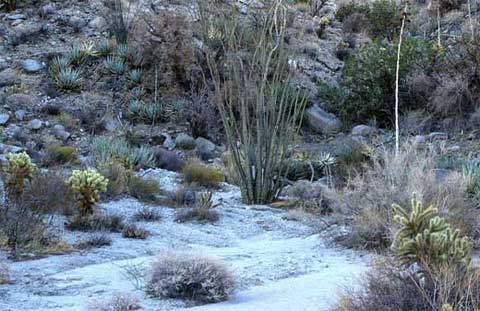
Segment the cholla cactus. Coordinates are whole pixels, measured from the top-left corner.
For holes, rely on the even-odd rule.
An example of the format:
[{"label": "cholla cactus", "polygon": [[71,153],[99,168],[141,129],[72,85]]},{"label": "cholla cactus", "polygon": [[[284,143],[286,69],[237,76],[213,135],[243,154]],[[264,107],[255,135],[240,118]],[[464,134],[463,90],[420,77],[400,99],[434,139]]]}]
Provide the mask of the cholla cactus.
[{"label": "cholla cactus", "polygon": [[67,182],[77,197],[79,205],[79,211],[82,216],[90,214],[93,212],[93,205],[98,201],[100,197],[100,193],[107,191],[108,180],[100,174],[94,170],[86,170],[84,171],[74,170],[71,176]]},{"label": "cholla cactus", "polygon": [[11,198],[17,198],[23,193],[25,185],[25,180],[30,180],[34,175],[37,170],[37,168],[35,164],[31,162],[29,155],[24,152],[23,153],[15,154],[10,153],[6,155],[8,163],[3,169],[3,171],[6,175],[5,181],[4,181],[8,196]]},{"label": "cholla cactus", "polygon": [[392,206],[395,213],[394,221],[400,225],[400,229],[396,232],[392,246],[394,254],[403,263],[407,265],[415,263],[422,265],[426,264],[435,265],[448,263],[457,264],[467,259],[469,253],[470,247],[469,243],[466,237],[461,237],[458,230],[453,231],[443,218],[436,216],[438,210],[432,206],[424,208],[422,203],[417,200],[415,192],[412,197],[411,212],[407,213],[403,208],[395,204]]},{"label": "cholla cactus", "polygon": [[323,27],[328,27],[330,23],[329,19],[326,17],[321,17],[319,20],[319,25]]}]

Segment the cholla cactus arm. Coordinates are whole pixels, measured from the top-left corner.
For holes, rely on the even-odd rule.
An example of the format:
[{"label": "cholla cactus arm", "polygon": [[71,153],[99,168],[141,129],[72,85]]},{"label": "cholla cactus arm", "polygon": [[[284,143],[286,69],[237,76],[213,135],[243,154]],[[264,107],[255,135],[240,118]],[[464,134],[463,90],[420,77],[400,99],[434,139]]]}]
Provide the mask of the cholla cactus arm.
[{"label": "cholla cactus arm", "polygon": [[100,193],[107,191],[108,180],[100,174],[94,170],[86,170],[84,171],[74,170],[71,176],[67,182],[73,191],[76,195],[79,205],[80,213],[82,215],[91,214],[93,211],[93,205],[100,200]]},{"label": "cholla cactus arm", "polygon": [[425,209],[422,204],[418,202],[414,194],[412,197],[412,209],[409,214],[397,204],[393,206],[395,214],[394,220],[401,226],[396,233],[392,245],[392,249],[395,255],[403,264],[408,265],[415,263],[421,265],[423,264],[436,265],[447,263],[456,264],[468,261],[470,246],[467,237],[460,237],[460,233],[458,230],[452,231],[448,223],[442,218],[438,216],[432,217],[438,212],[432,205]]},{"label": "cholla cactus arm", "polygon": [[25,152],[17,154],[9,153],[6,156],[7,162],[7,166],[3,167],[3,172],[6,173],[5,183],[5,187],[7,191],[9,196],[15,196],[13,198],[18,198],[18,196],[22,194],[25,186],[25,180],[30,180],[36,174],[37,168],[35,164],[31,162],[29,155]]}]

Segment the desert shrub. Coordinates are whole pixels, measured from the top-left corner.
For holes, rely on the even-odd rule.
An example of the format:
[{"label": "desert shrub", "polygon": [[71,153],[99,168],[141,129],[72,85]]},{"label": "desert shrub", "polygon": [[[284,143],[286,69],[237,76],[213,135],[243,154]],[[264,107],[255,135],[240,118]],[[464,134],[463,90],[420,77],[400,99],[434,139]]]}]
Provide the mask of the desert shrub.
[{"label": "desert shrub", "polygon": [[139,200],[144,201],[149,201],[151,202],[156,200],[157,196],[161,191],[159,184],[156,180],[135,175],[131,175],[128,179],[128,188],[129,194]]},{"label": "desert shrub", "polygon": [[399,22],[401,18],[400,13],[400,9],[397,5],[395,1],[389,0],[377,0],[372,3],[370,9],[367,14],[368,24],[368,30],[371,35],[375,38],[383,38],[385,37],[391,40],[394,36],[399,30],[400,23]]},{"label": "desert shrub", "polygon": [[353,14],[349,16],[349,18],[345,20],[342,27],[345,32],[352,33],[358,33],[365,30],[368,26],[368,21],[365,15],[360,13],[353,13]]},{"label": "desert shrub", "polygon": [[477,217],[472,211],[472,207],[477,204],[475,200],[470,199],[466,193],[468,181],[458,173],[453,173],[445,177],[443,181],[438,180],[435,173],[435,154],[428,151],[418,151],[407,145],[397,156],[390,150],[380,151],[372,154],[371,164],[364,168],[364,172],[347,182],[348,186],[335,196],[330,197],[333,202],[335,210],[342,210],[349,215],[353,215],[351,226],[351,231],[343,242],[347,245],[362,248],[370,248],[383,249],[390,245],[392,238],[393,213],[391,205],[395,203],[406,207],[410,201],[410,193],[417,192],[418,196],[425,204],[436,206],[442,215],[452,224],[453,228],[461,230],[462,234],[469,235],[473,237],[477,235],[476,229]]},{"label": "desert shrub", "polygon": [[124,227],[124,218],[120,215],[116,214],[96,213],[95,214],[82,217],[75,216],[70,219],[66,224],[66,228],[72,231],[100,231],[121,232]]},{"label": "desert shrub", "polygon": [[168,201],[169,204],[172,204],[176,206],[190,206],[194,204],[195,204],[197,195],[196,196],[196,191],[194,187],[184,186],[179,186],[175,191],[167,193]]},{"label": "desert shrub", "polygon": [[98,299],[94,299],[89,302],[88,309],[94,311],[126,311],[139,310],[141,309],[140,300],[136,297],[130,294],[126,293],[119,293],[114,295],[108,299],[104,301],[99,301]]},{"label": "desert shrub", "polygon": [[11,280],[10,279],[10,272],[7,266],[7,265],[2,262],[0,262],[0,285],[9,284]]},{"label": "desert shrub", "polygon": [[70,188],[62,176],[54,172],[48,171],[42,171],[35,175],[27,185],[23,197],[23,201],[30,205],[30,210],[40,212],[44,214],[49,214],[53,215],[58,213],[62,213],[66,215],[71,215],[75,210],[75,200],[74,195]]},{"label": "desert shrub", "polygon": [[141,239],[143,240],[149,237],[149,233],[147,230],[143,229],[132,223],[133,224],[130,224],[126,225],[122,231],[122,237],[126,238],[135,239]]},{"label": "desert shrub", "polygon": [[226,300],[232,292],[235,285],[234,278],[223,264],[213,259],[185,253],[173,253],[159,256],[152,265],[147,277],[146,289],[147,293],[153,297],[160,298],[175,298],[184,299],[196,303],[213,303]]},{"label": "desert shrub", "polygon": [[146,64],[150,64],[150,72],[146,73],[150,76],[150,85],[157,86],[155,81],[157,78],[161,88],[166,92],[184,92],[189,85],[189,73],[193,66],[194,53],[193,46],[193,37],[191,27],[187,18],[181,13],[165,9],[156,11],[151,10],[143,15],[144,22],[137,25],[135,32],[133,46],[140,51],[144,56]]},{"label": "desert shrub", "polygon": [[97,168],[100,174],[105,177],[108,181],[107,189],[104,195],[108,198],[114,198],[118,196],[128,192],[128,180],[130,172],[121,164],[115,161],[112,162],[100,163]]},{"label": "desert shrub", "polygon": [[[386,42],[375,41],[364,46],[358,50],[347,59],[344,70],[344,79],[341,86],[349,91],[345,93],[338,91],[329,90],[330,99],[327,103],[327,108],[338,115],[346,124],[359,123],[367,123],[373,119],[380,127],[391,127],[394,116],[394,106],[395,76],[397,52],[396,45]],[[436,62],[438,55],[432,44],[420,39],[409,38],[402,46],[400,69],[400,113],[427,107],[427,103],[424,99],[410,96],[405,79],[409,71],[417,67],[423,68],[427,73],[431,71]]]},{"label": "desert shrub", "polygon": [[213,209],[220,204],[214,204],[212,198],[212,192],[207,192],[200,195],[194,207],[177,212],[175,219],[178,222],[185,222],[194,220],[200,222],[215,222],[219,220],[219,213]]},{"label": "desert shrub", "polygon": [[350,1],[339,5],[339,6],[335,14],[336,19],[341,22],[345,22],[346,21],[354,14],[361,14],[365,15],[370,12],[370,7],[366,4],[358,3],[354,1]]},{"label": "desert shrub", "polygon": [[194,138],[203,137],[215,140],[218,133],[219,133],[218,117],[218,112],[211,96],[206,89],[200,91],[192,90],[190,93],[190,100],[187,101],[184,107],[184,112],[186,119],[189,123],[191,133]]},{"label": "desert shrub", "polygon": [[43,159],[43,163],[48,166],[53,165],[70,163],[76,159],[76,150],[74,147],[68,146],[51,145],[46,148],[46,153]]},{"label": "desert shrub", "polygon": [[106,235],[104,234],[96,234],[84,240],[80,241],[75,244],[76,249],[87,249],[98,248],[102,247],[109,246],[112,244],[112,239]]},{"label": "desert shrub", "polygon": [[149,207],[145,206],[133,216],[136,221],[145,221],[152,222],[157,221],[161,219],[161,215],[160,214],[156,209]]},{"label": "desert shrub", "polygon": [[98,202],[100,198],[100,194],[107,190],[108,180],[100,174],[94,170],[86,170],[84,171],[74,170],[71,176],[67,182],[71,188],[76,197],[78,205],[78,211],[81,216],[89,215],[93,213],[93,208],[94,204]]},{"label": "desert shrub", "polygon": [[185,164],[185,162],[181,157],[181,156],[176,153],[175,152],[163,149],[158,149],[155,153],[156,162],[157,166],[163,169],[170,170],[168,171],[180,172],[183,168]]},{"label": "desert shrub", "polygon": [[184,178],[185,182],[189,184],[193,184],[194,183],[200,186],[211,187],[217,187],[220,182],[223,181],[223,175],[218,169],[209,167],[203,164],[198,160],[194,159],[187,163],[184,167],[182,171]]}]

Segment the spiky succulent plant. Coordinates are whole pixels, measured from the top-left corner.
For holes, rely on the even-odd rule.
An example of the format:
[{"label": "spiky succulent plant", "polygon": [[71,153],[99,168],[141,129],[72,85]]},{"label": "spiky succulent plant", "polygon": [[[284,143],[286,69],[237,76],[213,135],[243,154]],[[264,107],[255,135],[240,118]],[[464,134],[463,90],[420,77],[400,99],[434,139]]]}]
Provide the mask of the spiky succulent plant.
[{"label": "spiky succulent plant", "polygon": [[31,162],[29,155],[26,152],[16,154],[10,153],[6,154],[7,164],[1,169],[5,175],[4,185],[7,191],[7,195],[11,198],[18,198],[23,192],[25,185],[25,181],[29,180],[33,177],[37,170],[37,168],[35,164]]},{"label": "spiky succulent plant", "polygon": [[99,42],[98,42],[95,48],[95,49],[100,56],[106,56],[110,54],[112,52],[113,48],[113,47],[110,41],[108,40],[103,40]]},{"label": "spiky succulent plant", "polygon": [[130,62],[132,67],[136,68],[140,68],[142,67],[144,63],[144,59],[143,55],[139,52],[131,52],[129,58]]},{"label": "spiky succulent plant", "polygon": [[114,51],[114,54],[118,57],[123,58],[121,59],[126,60],[130,58],[130,54],[131,55],[129,46],[126,44],[120,44],[118,45],[117,45]]},{"label": "spiky succulent plant", "polygon": [[146,94],[145,88],[138,86],[133,88],[132,89],[130,92],[131,97],[134,99],[139,99],[143,98]]},{"label": "spiky succulent plant", "polygon": [[108,180],[100,174],[94,170],[88,170],[82,171],[78,170],[74,170],[71,176],[67,182],[70,187],[75,194],[78,201],[79,206],[79,212],[81,216],[89,215],[93,213],[93,207],[95,203],[99,201],[101,193],[106,191],[108,184]]},{"label": "spiky succulent plant", "polygon": [[53,74],[53,81],[55,85],[59,90],[66,91],[70,91],[77,90],[81,89],[83,80],[80,70],[69,67],[61,68],[60,67],[59,71]]},{"label": "spiky succulent plant", "polygon": [[67,57],[61,56],[55,56],[50,63],[49,67],[49,71],[52,76],[56,75],[57,74],[62,70],[64,70],[70,66],[70,61]]},{"label": "spiky succulent plant", "polygon": [[74,44],[69,50],[65,52],[64,57],[68,59],[70,64],[75,66],[80,65],[84,58],[84,54],[83,54],[81,46],[78,44]]},{"label": "spiky succulent plant", "polygon": [[125,69],[125,65],[124,60],[120,58],[115,56],[108,56],[106,60],[104,62],[104,67],[106,71],[112,74],[116,75],[120,75],[124,73]]},{"label": "spiky succulent plant", "polygon": [[95,57],[99,56],[99,52],[96,50],[95,45],[93,42],[89,41],[83,41],[79,44],[79,48],[83,59],[87,58],[88,57]]},{"label": "spiky succulent plant", "polygon": [[132,69],[129,74],[129,78],[132,83],[136,84],[140,84],[142,80],[143,75],[143,71],[140,69]]},{"label": "spiky succulent plant", "polygon": [[113,139],[105,137],[97,137],[92,144],[92,157],[95,165],[98,166],[103,163],[116,162],[122,164],[127,169],[137,169],[145,167],[153,167],[155,163],[155,159],[154,154],[151,148],[145,147],[134,148],[123,138],[117,138]]}]

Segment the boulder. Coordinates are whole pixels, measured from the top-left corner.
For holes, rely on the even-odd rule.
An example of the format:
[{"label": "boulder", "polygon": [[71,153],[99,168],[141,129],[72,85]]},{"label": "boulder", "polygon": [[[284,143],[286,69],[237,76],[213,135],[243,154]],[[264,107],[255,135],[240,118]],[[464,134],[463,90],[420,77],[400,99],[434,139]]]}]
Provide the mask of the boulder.
[{"label": "boulder", "polygon": [[13,69],[9,68],[0,72],[0,87],[4,87],[16,85],[21,83],[21,80],[17,73]]},{"label": "boulder", "polygon": [[43,123],[41,120],[37,119],[33,119],[27,124],[27,128],[31,129],[32,130],[38,130],[42,127]]},{"label": "boulder", "polygon": [[175,145],[179,148],[189,150],[194,149],[196,146],[195,139],[189,135],[184,133],[180,133],[175,139]]},{"label": "boulder", "polygon": [[39,61],[35,59],[27,59],[23,61],[22,61],[21,65],[24,71],[25,71],[28,73],[35,73],[43,69],[43,64]]},{"label": "boulder", "polygon": [[10,117],[10,115],[5,113],[1,114],[0,115],[0,125],[4,125],[9,121]]},{"label": "boulder", "polygon": [[197,154],[199,155],[202,160],[208,160],[214,158],[215,154],[216,146],[214,143],[207,139],[200,137],[195,140],[196,150]]},{"label": "boulder", "polygon": [[342,125],[340,120],[334,115],[325,111],[316,104],[306,109],[305,114],[306,120],[310,127],[320,134],[326,134],[336,132],[340,130]]},{"label": "boulder", "polygon": [[351,133],[353,136],[357,136],[370,137],[375,135],[379,132],[377,128],[371,126],[365,125],[358,125],[354,127],[353,128]]}]

